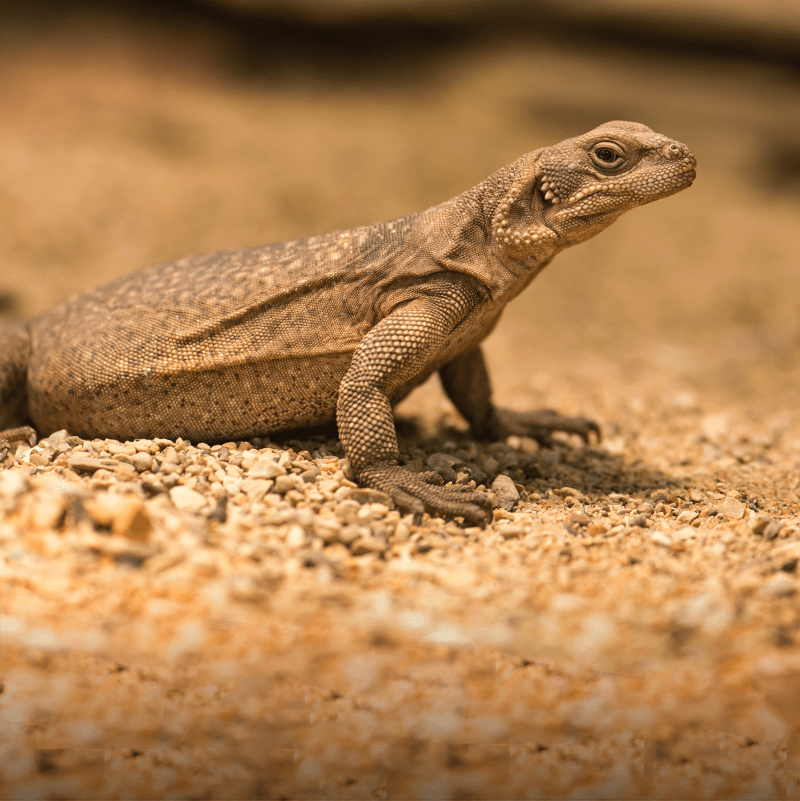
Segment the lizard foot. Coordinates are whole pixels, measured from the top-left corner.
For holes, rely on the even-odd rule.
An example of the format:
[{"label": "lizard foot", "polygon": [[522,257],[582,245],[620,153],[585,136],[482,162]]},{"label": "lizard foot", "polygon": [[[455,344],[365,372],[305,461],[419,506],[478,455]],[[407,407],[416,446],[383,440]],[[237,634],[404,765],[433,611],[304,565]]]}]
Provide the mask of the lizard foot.
[{"label": "lizard foot", "polygon": [[366,485],[389,494],[402,512],[414,514],[416,522],[421,521],[422,514],[427,511],[431,515],[450,518],[461,517],[469,524],[483,526],[491,519],[492,504],[487,494],[477,492],[466,486],[441,486],[442,480],[440,475],[434,471],[416,474],[398,465],[375,465],[359,470],[358,479]]},{"label": "lizard foot", "polygon": [[0,462],[5,460],[10,450],[10,444],[13,442],[27,441],[32,448],[37,443],[37,433],[31,426],[22,426],[16,428],[0,431]]},{"label": "lizard foot", "polygon": [[600,428],[596,422],[588,418],[563,416],[551,409],[544,409],[528,412],[517,412],[498,408],[497,414],[507,435],[512,434],[531,437],[541,444],[546,446],[552,444],[551,434],[556,431],[579,435],[587,445],[590,441],[590,435],[594,435],[599,443],[601,436]]}]

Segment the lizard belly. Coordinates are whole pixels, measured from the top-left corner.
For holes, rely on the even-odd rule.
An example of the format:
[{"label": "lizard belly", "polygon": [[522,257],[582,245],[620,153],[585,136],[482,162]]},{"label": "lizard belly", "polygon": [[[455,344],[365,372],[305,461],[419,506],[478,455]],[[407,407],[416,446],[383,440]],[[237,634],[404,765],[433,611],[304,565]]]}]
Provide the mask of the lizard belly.
[{"label": "lizard belly", "polygon": [[182,437],[191,441],[221,441],[256,436],[287,429],[328,423],[334,421],[339,382],[349,366],[353,354],[341,353],[333,355],[251,362],[167,375],[155,372],[119,378],[99,384],[95,381],[70,382],[70,391],[60,392],[58,371],[51,371],[43,385],[40,373],[34,370],[29,380],[31,417],[41,432],[64,428],[83,437],[112,437],[120,440],[158,437]]},{"label": "lizard belly", "polygon": [[28,374],[29,411],[32,419],[42,433],[64,428],[80,436],[125,439],[179,436],[194,441],[216,441],[255,436],[281,430],[327,423],[334,420],[339,383],[349,366],[357,337],[342,335],[333,347],[300,345],[268,338],[253,324],[231,332],[229,341],[175,337],[175,323],[143,311],[136,326],[105,311],[103,324],[85,325],[77,337],[68,314],[60,320],[53,315],[43,319],[32,329],[32,354]]}]

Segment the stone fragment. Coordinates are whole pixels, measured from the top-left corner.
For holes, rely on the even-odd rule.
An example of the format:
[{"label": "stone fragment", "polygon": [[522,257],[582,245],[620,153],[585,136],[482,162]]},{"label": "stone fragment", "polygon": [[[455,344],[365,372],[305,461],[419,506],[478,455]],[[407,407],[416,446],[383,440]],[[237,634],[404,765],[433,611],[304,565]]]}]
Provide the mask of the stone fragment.
[{"label": "stone fragment", "polygon": [[579,490],[575,488],[569,487],[563,487],[557,492],[564,498],[572,497],[581,502],[586,502],[586,496]]},{"label": "stone fragment", "polygon": [[649,537],[652,542],[663,547],[672,547],[673,542],[667,532],[657,530],[650,532]]},{"label": "stone fragment", "polygon": [[92,521],[98,526],[110,529],[113,534],[126,537],[133,540],[146,541],[149,537],[152,528],[152,524],[145,505],[138,497],[108,493],[102,493],[92,498],[86,499],[83,503],[84,508]]},{"label": "stone fragment", "polygon": [[315,464],[313,466],[305,470],[300,473],[300,477],[304,482],[313,484],[321,473],[321,470]]},{"label": "stone fragment", "polygon": [[20,470],[6,470],[0,472],[0,498],[14,499],[28,490],[30,483],[28,476]]},{"label": "stone fragment", "polygon": [[[140,473],[150,470],[152,466],[153,460],[151,454],[147,451],[139,451],[131,457],[133,467]],[[140,443],[144,441],[136,441]]]},{"label": "stone fragment", "polygon": [[338,538],[342,528],[342,524],[338,518],[329,514],[327,515],[320,515],[316,516],[312,524],[314,533],[322,539],[327,544],[335,542]]},{"label": "stone fragment", "polygon": [[499,506],[507,511],[511,511],[520,498],[519,492],[513,480],[508,475],[499,474],[492,484],[492,490]]},{"label": "stone fragment", "polygon": [[296,524],[289,527],[285,540],[287,546],[294,549],[300,548],[306,545],[308,541],[306,533],[302,526]]},{"label": "stone fragment", "polygon": [[120,461],[114,470],[114,474],[119,481],[130,481],[137,477],[138,473],[132,464]]},{"label": "stone fragment", "polygon": [[768,525],[772,522],[772,518],[764,515],[758,517],[751,527],[752,532],[756,535],[761,536]]},{"label": "stone fragment", "polygon": [[458,476],[452,467],[461,464],[461,460],[449,454],[441,453],[434,453],[429,456],[427,460],[427,468],[439,474],[445,483],[455,482]]},{"label": "stone fragment", "polygon": [[248,472],[248,477],[252,478],[273,479],[287,474],[286,468],[268,456],[263,456],[254,462]]},{"label": "stone fragment", "polygon": [[796,594],[798,586],[796,580],[787,572],[779,570],[767,579],[758,590],[759,595],[777,597],[788,597]]},{"label": "stone fragment", "polygon": [[169,491],[170,497],[175,507],[180,510],[187,511],[200,511],[206,507],[206,501],[203,495],[183,485],[178,485],[173,487]]},{"label": "stone fragment", "polygon": [[54,432],[50,435],[44,440],[41,442],[49,442],[53,447],[61,443],[66,441],[70,436],[66,429],[61,429],[61,430]]},{"label": "stone fragment", "polygon": [[361,536],[354,540],[350,545],[350,550],[353,555],[357,556],[369,553],[381,553],[385,551],[387,547],[387,542],[383,537],[369,536]]},{"label": "stone fragment", "polygon": [[249,477],[242,480],[240,486],[241,490],[245,493],[251,502],[258,502],[262,501],[266,494],[273,488],[274,481],[260,478],[251,478]]},{"label": "stone fragment", "polygon": [[30,453],[28,460],[32,465],[40,467],[48,465],[52,459],[52,453],[35,448]]},{"label": "stone fragment", "polygon": [[343,527],[339,533],[337,540],[343,544],[348,545],[361,536],[369,536],[369,529],[351,523]]},{"label": "stone fragment", "polygon": [[690,524],[699,517],[699,513],[695,511],[691,510],[684,510],[676,518],[677,522],[688,525]]},{"label": "stone fragment", "polygon": [[118,463],[112,459],[102,459],[90,456],[83,452],[78,452],[72,454],[67,461],[69,466],[74,469],[82,472],[93,473],[101,469],[115,469]]},{"label": "stone fragment", "polygon": [[208,513],[207,518],[210,520],[215,520],[218,522],[223,523],[227,521],[228,510],[228,495],[223,491],[217,498],[213,509]]},{"label": "stone fragment", "polygon": [[731,495],[729,495],[715,507],[718,513],[729,519],[738,520],[743,518],[746,510],[746,505]]},{"label": "stone fragment", "polygon": [[38,494],[32,499],[32,505],[30,513],[30,522],[33,527],[42,530],[58,528],[63,522],[67,506],[66,498],[59,494]]},{"label": "stone fragment", "polygon": [[408,525],[401,520],[396,527],[392,538],[394,542],[398,543],[407,542],[410,536],[410,529]]},{"label": "stone fragment", "polygon": [[274,491],[280,495],[284,495],[292,490],[295,490],[301,493],[304,491],[305,483],[300,476],[292,473],[287,475],[278,475],[274,483]]}]

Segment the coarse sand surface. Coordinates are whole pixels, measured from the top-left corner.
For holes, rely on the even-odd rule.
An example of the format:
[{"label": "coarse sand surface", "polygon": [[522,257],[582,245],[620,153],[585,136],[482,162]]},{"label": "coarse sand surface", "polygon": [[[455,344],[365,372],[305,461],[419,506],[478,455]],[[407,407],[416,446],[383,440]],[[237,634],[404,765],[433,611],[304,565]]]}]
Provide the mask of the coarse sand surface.
[{"label": "coarse sand surface", "polygon": [[698,158],[698,178],[690,190],[629,214],[595,240],[563,254],[508,310],[485,346],[498,403],[517,409],[548,407],[598,420],[604,437],[587,445],[565,436],[546,448],[524,438],[475,443],[434,380],[397,407],[402,460],[418,471],[433,453],[447,455],[461,483],[473,481],[502,502],[486,529],[402,516],[383,493],[356,487],[334,431],[229,443],[90,440],[58,431],[31,450],[21,445],[0,475],[2,797],[13,799],[272,799],[800,798],[800,282],[798,272],[800,97],[796,77],[767,65],[541,42],[491,40],[371,74],[328,71],[304,60],[273,75],[227,70],[228,49],[205,29],[107,15],[7,37],[0,54],[0,301],[24,314],[35,314],[70,294],[144,265],[197,252],[284,239],[401,216],[451,197],[523,153],[615,118],[636,119],[687,143]]}]

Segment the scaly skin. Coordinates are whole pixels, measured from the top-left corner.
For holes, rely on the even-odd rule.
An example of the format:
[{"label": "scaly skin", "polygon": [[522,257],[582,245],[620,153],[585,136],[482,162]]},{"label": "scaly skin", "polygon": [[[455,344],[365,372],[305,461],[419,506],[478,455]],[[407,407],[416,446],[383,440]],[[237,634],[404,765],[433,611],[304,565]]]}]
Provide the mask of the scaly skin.
[{"label": "scaly skin", "polygon": [[28,323],[0,329],[0,426],[19,427],[32,422],[41,433],[64,428],[84,437],[163,437],[218,441],[260,435],[337,420],[343,445],[360,483],[388,492],[402,510],[456,517],[478,524],[486,519],[489,504],[485,495],[442,484],[436,474],[413,474],[400,466],[391,406],[438,369],[447,393],[478,437],[499,438],[519,432],[546,442],[553,431],[600,435],[592,420],[563,417],[549,410],[521,413],[495,408],[479,343],[492,329],[506,303],[522,291],[557,253],[600,232],[626,211],[689,187],[694,177],[695,159],[685,146],[634,122],[609,122],[584,135],[528,154],[449,202],[399,220],[305,239],[188,258],[144,270],[73,298]]}]

